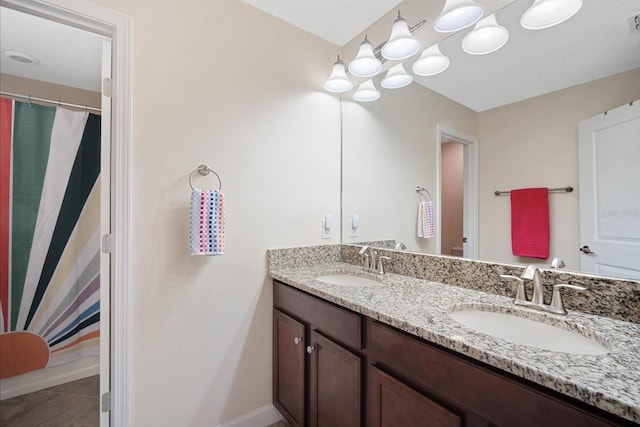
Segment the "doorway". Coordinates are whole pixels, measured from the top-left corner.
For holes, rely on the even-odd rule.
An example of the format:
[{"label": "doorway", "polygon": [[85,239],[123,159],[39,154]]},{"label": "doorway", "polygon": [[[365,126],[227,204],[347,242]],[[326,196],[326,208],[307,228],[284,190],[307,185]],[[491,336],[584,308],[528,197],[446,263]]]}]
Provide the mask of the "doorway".
[{"label": "doorway", "polygon": [[[101,307],[101,327],[107,328],[100,336],[100,383],[101,405],[100,423],[101,427],[112,425],[128,426],[130,422],[129,347],[130,336],[129,307],[131,235],[130,230],[131,206],[130,198],[131,108],[132,27],[132,19],[125,15],[82,0],[68,0],[62,5],[50,0],[0,0],[1,6],[104,36],[113,42],[110,58],[112,75],[110,80],[103,83],[103,117],[110,125],[101,128],[110,132],[108,150],[102,153],[102,159],[109,159],[108,167],[102,169],[102,180],[111,189],[102,193],[101,204],[106,201],[110,204],[109,215],[103,215],[104,222],[100,241],[102,274],[107,273],[109,286],[101,286],[100,300],[109,302],[109,306]],[[105,113],[110,114],[110,119],[105,119]],[[117,330],[117,334],[110,333]]]},{"label": "doorway", "polygon": [[473,259],[477,258],[477,227],[478,215],[477,201],[478,139],[474,137],[453,129],[438,125],[437,130],[437,186],[438,190],[436,212],[436,246],[439,254],[446,255],[460,256]]},{"label": "doorway", "polygon": [[[110,162],[110,100],[102,94],[102,82],[111,77],[111,40],[107,37],[2,6],[2,50],[15,49],[11,56],[3,55],[2,119],[2,214],[3,243],[2,294],[2,369],[1,373],[3,408],[53,389],[76,390],[67,394],[76,410],[84,414],[83,423],[99,423],[99,379],[101,371],[109,378],[109,318],[110,258],[100,250],[100,235],[108,234],[111,221]],[[69,415],[58,411],[54,405],[47,413],[40,407],[18,413],[7,422],[29,423],[39,416],[60,424],[70,423]]]},{"label": "doorway", "polygon": [[442,190],[441,201],[441,254],[462,257],[463,253],[464,234],[463,229],[464,197],[464,144],[452,140],[447,141],[443,141],[441,145],[441,186]]}]

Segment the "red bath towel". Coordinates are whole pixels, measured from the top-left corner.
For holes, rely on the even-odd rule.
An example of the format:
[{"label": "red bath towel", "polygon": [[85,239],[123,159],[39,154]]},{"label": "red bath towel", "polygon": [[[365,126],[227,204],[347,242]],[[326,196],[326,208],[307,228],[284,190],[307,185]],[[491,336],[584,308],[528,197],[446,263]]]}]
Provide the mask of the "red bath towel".
[{"label": "red bath towel", "polygon": [[549,224],[549,215],[548,192],[548,188],[528,188],[526,189],[510,190],[511,206],[511,225],[512,251],[515,256],[524,256],[547,259],[549,255],[550,229]]}]

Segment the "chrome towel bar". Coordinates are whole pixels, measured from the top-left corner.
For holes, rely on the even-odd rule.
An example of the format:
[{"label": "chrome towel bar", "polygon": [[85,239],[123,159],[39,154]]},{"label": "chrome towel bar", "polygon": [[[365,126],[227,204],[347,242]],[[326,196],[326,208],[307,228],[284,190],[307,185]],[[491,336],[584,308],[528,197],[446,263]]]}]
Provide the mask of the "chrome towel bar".
[{"label": "chrome towel bar", "polygon": [[[568,193],[573,192],[574,188],[570,186],[567,187],[554,188],[550,188],[549,187],[548,192],[566,192]],[[493,195],[497,196],[510,194],[510,191],[495,191]]]}]

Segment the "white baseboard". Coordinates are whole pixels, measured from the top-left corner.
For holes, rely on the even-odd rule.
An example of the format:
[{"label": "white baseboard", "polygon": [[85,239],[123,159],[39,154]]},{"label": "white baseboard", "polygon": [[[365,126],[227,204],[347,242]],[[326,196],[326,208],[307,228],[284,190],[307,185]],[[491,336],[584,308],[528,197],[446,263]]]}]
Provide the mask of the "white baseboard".
[{"label": "white baseboard", "polygon": [[274,423],[284,419],[278,410],[271,404],[269,404],[235,418],[224,423],[220,424],[215,427],[266,427]]},{"label": "white baseboard", "polygon": [[76,361],[64,364],[46,368],[16,376],[0,380],[0,400],[6,399],[33,392],[54,386],[81,379],[99,374],[99,357],[86,357]]}]

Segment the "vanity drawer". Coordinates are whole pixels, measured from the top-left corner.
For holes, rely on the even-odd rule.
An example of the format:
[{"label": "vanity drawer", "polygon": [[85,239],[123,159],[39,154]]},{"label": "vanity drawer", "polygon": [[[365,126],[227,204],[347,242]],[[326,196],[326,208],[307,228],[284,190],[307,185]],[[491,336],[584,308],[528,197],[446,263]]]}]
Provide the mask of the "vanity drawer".
[{"label": "vanity drawer", "polygon": [[313,328],[334,339],[355,349],[361,349],[361,316],[315,297],[277,281],[274,281],[273,295],[274,305],[281,310],[285,311],[298,318],[303,319],[310,324]]},{"label": "vanity drawer", "polygon": [[472,412],[498,426],[512,425],[527,426],[563,425],[568,426],[604,426],[617,424],[595,414],[569,398],[564,399],[556,394],[543,392],[540,388],[519,382],[506,374],[502,374],[407,335],[375,321],[368,320],[369,335],[367,338],[370,351],[370,360],[403,378],[415,384],[429,393],[465,412]]}]

